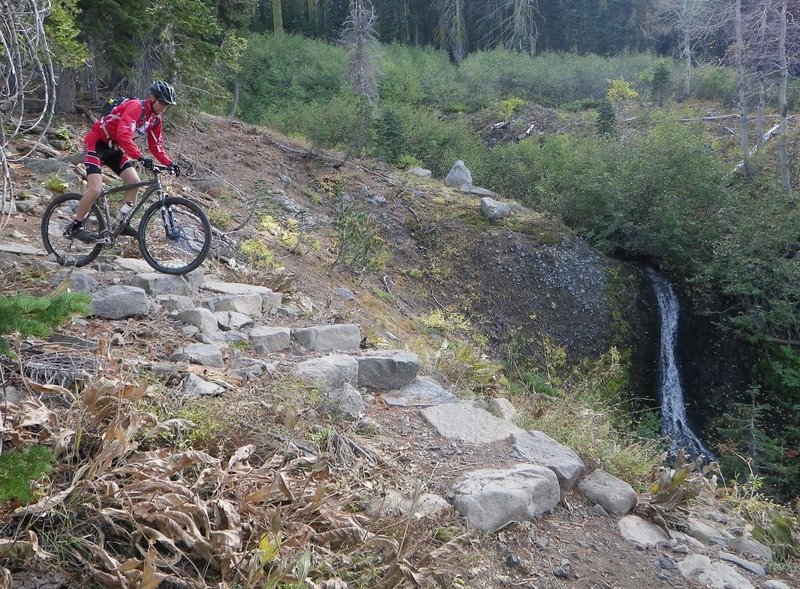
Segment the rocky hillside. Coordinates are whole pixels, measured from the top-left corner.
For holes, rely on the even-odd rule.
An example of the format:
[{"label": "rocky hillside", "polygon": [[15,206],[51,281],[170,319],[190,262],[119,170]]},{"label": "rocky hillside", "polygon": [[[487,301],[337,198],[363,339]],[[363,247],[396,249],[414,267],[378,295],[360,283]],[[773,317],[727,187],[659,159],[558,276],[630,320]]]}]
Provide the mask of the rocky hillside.
[{"label": "rocky hillside", "polygon": [[[121,243],[88,269],[59,269],[40,249],[38,217],[54,190],[80,190],[80,168],[72,162],[84,123],[69,121],[12,170],[17,209],[5,217],[0,236],[0,293],[48,294],[60,286],[91,293],[92,316],[74,319],[49,338],[17,341],[18,363],[4,367],[4,449],[44,444],[56,452],[55,470],[38,484],[34,503],[2,505],[3,587],[393,587],[759,587],[777,589],[799,585],[791,567],[773,565],[770,550],[752,537],[753,523],[718,497],[710,478],[690,466],[660,472],[660,486],[645,493],[607,472],[607,466],[538,430],[531,399],[506,396],[496,362],[512,343],[546,364],[555,344],[574,360],[599,358],[614,344],[634,351],[634,365],[652,366],[653,311],[640,271],[598,255],[553,220],[494,194],[511,214],[497,220],[476,190],[447,187],[442,180],[342,158],[227,119],[198,118],[167,129],[168,150],[187,172],[171,188],[204,204],[218,230],[213,259],[184,279],[155,274],[138,257],[135,242]],[[590,429],[594,415],[574,415],[575,429]],[[633,381],[646,391],[652,375],[642,369]]]}]

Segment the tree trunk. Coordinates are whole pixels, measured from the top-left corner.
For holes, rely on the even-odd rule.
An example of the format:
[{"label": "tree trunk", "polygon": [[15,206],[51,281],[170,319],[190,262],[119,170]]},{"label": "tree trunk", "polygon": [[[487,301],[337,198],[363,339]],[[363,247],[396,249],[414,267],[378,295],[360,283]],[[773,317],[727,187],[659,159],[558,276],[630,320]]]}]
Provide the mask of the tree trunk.
[{"label": "tree trunk", "polygon": [[464,0],[445,0],[442,14],[443,26],[445,34],[446,46],[452,62],[457,65],[461,63],[466,57],[467,51],[466,47],[467,41],[467,28],[465,14]]},{"label": "tree trunk", "polygon": [[756,124],[757,146],[757,150],[761,150],[763,146],[764,124],[764,116],[766,104],[766,81],[762,72],[759,72],[758,77],[758,98]]},{"label": "tree trunk", "polygon": [[748,132],[748,102],[746,90],[746,86],[744,56],[744,41],[742,29],[742,0],[736,0],[734,21],[735,33],[735,48],[736,78],[738,94],[740,115],[739,120],[739,139],[742,156],[744,162],[744,169],[745,173],[749,173],[750,169],[749,160],[749,154],[750,150]]},{"label": "tree trunk", "polygon": [[689,8],[688,4],[689,0],[683,0],[682,13],[684,17],[682,36],[683,43],[682,50],[682,54],[684,65],[683,87],[682,94],[682,98],[688,98],[691,91],[692,63],[691,38],[689,28],[689,22],[686,20]]},{"label": "tree trunk", "polygon": [[273,29],[274,34],[278,35],[284,33],[283,25],[282,4],[282,0],[272,0]]},{"label": "tree trunk", "polygon": [[54,112],[60,114],[75,113],[76,91],[76,73],[73,69],[57,66],[56,76],[57,82]]},{"label": "tree trunk", "polygon": [[231,109],[229,113],[229,118],[234,118],[238,111],[238,107],[240,96],[240,84],[238,76],[233,83],[233,103]]},{"label": "tree trunk", "polygon": [[789,163],[788,150],[787,88],[789,74],[786,50],[787,30],[787,0],[782,0],[781,7],[781,13],[780,30],[778,44],[780,75],[778,101],[778,107],[780,118],[780,128],[779,149],[780,159],[779,164],[782,185],[791,202],[795,201],[793,193]]},{"label": "tree trunk", "polygon": [[144,99],[149,96],[149,89],[152,83],[152,62],[151,58],[152,46],[152,42],[141,41],[143,48],[143,52],[136,65],[137,79],[135,82],[128,81],[126,91],[123,93],[129,96],[133,96]]},{"label": "tree trunk", "polygon": [[684,99],[689,97],[691,90],[692,66],[692,58],[690,37],[688,31],[685,31],[683,37],[683,48],[682,50],[684,66],[684,70],[682,96]]}]

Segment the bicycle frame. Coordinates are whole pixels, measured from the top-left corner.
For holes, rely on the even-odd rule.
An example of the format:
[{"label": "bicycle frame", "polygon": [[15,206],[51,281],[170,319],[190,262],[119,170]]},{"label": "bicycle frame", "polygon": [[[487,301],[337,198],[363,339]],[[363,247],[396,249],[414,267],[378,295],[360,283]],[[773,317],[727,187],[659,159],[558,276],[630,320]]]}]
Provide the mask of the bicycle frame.
[{"label": "bicycle frame", "polygon": [[[162,185],[160,175],[167,167],[155,165],[153,170],[155,177],[151,180],[128,185],[124,185],[102,190],[97,200],[102,209],[107,228],[100,236],[101,241],[105,241],[107,245],[112,245],[121,234],[122,230],[126,227],[135,214],[147,203],[153,193],[158,193],[160,199],[165,198],[166,194]],[[112,217],[108,199],[109,195],[130,190],[134,188],[141,189],[147,187],[140,195],[137,191],[137,198],[131,211],[122,219],[118,222]]]}]

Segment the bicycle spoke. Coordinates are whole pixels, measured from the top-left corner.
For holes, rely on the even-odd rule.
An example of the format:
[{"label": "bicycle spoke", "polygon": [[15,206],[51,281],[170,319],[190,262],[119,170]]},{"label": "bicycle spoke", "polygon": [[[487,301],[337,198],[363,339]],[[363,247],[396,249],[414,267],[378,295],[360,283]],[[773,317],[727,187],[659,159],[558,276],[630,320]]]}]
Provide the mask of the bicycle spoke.
[{"label": "bicycle spoke", "polygon": [[64,232],[72,223],[81,195],[77,194],[65,194],[53,200],[46,209],[42,221],[42,236],[45,249],[52,254],[57,262],[64,265],[84,266],[96,258],[102,247],[96,242],[104,226],[101,219],[99,210],[95,205],[85,220],[82,229],[77,236],[71,238],[65,237]]},{"label": "bicycle spoke", "polygon": [[158,203],[146,211],[140,224],[140,246],[144,257],[153,267],[162,272],[174,274],[180,274],[191,271],[200,265],[207,255],[211,242],[211,233],[210,226],[202,210],[197,204],[182,198],[169,197],[162,203]]}]

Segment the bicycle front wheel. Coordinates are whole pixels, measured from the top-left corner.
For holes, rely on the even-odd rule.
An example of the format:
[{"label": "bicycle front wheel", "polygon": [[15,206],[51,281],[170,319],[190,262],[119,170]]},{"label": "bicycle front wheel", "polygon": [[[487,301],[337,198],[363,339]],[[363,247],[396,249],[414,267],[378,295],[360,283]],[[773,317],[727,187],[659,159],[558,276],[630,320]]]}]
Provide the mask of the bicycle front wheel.
[{"label": "bicycle front wheel", "polygon": [[156,270],[163,273],[178,275],[190,272],[200,266],[207,256],[211,246],[212,235],[210,223],[200,206],[189,200],[179,197],[167,197],[149,207],[144,213],[139,225],[139,246],[144,259]]},{"label": "bicycle front wheel", "polygon": [[65,231],[72,223],[82,195],[75,193],[66,193],[55,198],[47,206],[42,217],[41,228],[42,239],[46,251],[55,257],[55,261],[62,265],[81,267],[90,263],[101,253],[102,245],[97,241],[102,233],[106,228],[105,218],[97,204],[93,204],[84,222],[81,230],[73,237],[64,236]]}]

